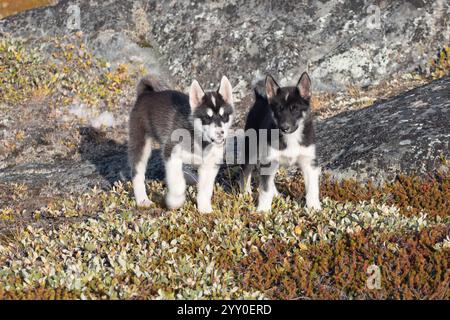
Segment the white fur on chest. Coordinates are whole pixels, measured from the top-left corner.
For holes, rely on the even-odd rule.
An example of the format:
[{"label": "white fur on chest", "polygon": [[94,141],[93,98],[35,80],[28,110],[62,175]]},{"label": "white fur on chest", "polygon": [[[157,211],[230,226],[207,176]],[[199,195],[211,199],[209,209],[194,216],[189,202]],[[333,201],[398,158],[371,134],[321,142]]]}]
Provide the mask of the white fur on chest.
[{"label": "white fur on chest", "polygon": [[203,150],[199,145],[197,150],[187,150],[180,148],[180,153],[183,163],[199,166],[198,165],[206,164],[213,165],[217,165],[221,164],[224,156],[224,145],[211,144]]},{"label": "white fur on chest", "polygon": [[286,166],[290,166],[296,164],[302,157],[311,158],[315,158],[315,145],[311,145],[307,147],[303,146],[299,144],[293,145],[288,145],[286,149],[282,150],[279,150],[272,148],[269,149],[269,158],[268,156],[269,161],[277,161],[281,165]]},{"label": "white fur on chest", "polygon": [[224,144],[220,145],[214,144],[210,144],[203,152],[203,163],[208,164],[219,164],[223,162],[224,152]]},{"label": "white fur on chest", "polygon": [[290,166],[295,164],[303,157],[311,158],[315,158],[315,145],[305,146],[301,144],[303,136],[299,131],[304,129],[301,125],[295,132],[284,137],[286,145],[286,148],[281,150],[271,147],[269,149],[269,154],[268,159],[271,161],[277,161],[281,165],[286,166]]}]

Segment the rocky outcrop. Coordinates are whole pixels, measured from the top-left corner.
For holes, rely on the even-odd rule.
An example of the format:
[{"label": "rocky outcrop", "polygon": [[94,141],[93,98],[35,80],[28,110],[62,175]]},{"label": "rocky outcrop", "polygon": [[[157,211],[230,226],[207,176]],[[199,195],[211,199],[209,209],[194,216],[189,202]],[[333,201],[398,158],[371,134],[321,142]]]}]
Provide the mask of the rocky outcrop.
[{"label": "rocky outcrop", "polygon": [[439,170],[448,170],[449,166],[444,164],[450,157],[449,147],[450,135],[450,78],[448,77],[398,96],[391,100],[362,110],[341,113],[318,124],[317,132],[319,144],[319,153],[325,170],[331,172],[336,178],[353,178],[363,181],[370,179],[377,181],[390,180],[400,173],[407,173],[423,175]]},{"label": "rocky outcrop", "polygon": [[172,77],[185,86],[194,78],[213,83],[226,73],[236,86],[236,91],[242,95],[249,89],[252,78],[256,72],[270,72],[287,81],[295,80],[301,71],[309,69],[317,89],[341,89],[350,84],[368,85],[401,71],[406,72],[425,65],[427,60],[441,47],[450,42],[449,16],[450,12],[448,1],[433,1],[404,0],[398,1],[342,1],[338,0],[308,1],[245,1],[241,0],[206,2],[200,1],[136,1],[112,0],[108,1],[68,0],[58,2],[58,6],[28,11],[1,21],[1,30],[15,35],[39,38],[46,35],[63,35],[69,32],[83,31],[86,40],[96,52],[110,60],[121,61],[142,62],[149,68],[164,66]]}]

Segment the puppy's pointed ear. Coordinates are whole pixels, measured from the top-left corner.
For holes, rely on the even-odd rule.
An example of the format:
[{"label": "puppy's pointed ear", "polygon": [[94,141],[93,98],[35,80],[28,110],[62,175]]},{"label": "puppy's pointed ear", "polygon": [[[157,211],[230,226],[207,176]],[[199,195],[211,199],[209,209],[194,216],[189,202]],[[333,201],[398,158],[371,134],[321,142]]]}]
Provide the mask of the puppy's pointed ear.
[{"label": "puppy's pointed ear", "polygon": [[278,92],[280,88],[279,86],[273,78],[272,76],[268,75],[266,78],[265,84],[266,88],[266,94],[268,99],[271,100]]},{"label": "puppy's pointed ear", "polygon": [[233,99],[232,88],[231,84],[226,76],[223,76],[221,80],[220,86],[218,92],[222,97],[227,104],[232,105],[233,105]]},{"label": "puppy's pointed ear", "polygon": [[301,76],[297,84],[297,88],[299,92],[301,97],[306,100],[310,100],[311,96],[311,81],[309,76],[305,71]]},{"label": "puppy's pointed ear", "polygon": [[189,95],[189,100],[192,112],[193,111],[197,108],[197,107],[201,105],[203,98],[205,95],[204,91],[196,80],[194,80],[191,85]]}]

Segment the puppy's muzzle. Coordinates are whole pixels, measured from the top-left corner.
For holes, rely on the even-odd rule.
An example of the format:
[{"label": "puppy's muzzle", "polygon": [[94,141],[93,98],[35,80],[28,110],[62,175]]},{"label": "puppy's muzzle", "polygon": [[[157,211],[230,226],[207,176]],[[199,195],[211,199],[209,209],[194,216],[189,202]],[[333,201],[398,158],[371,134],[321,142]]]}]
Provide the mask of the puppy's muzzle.
[{"label": "puppy's muzzle", "polygon": [[291,126],[290,124],[286,123],[281,123],[279,127],[282,132],[286,134],[289,134],[293,132],[297,129],[297,126]]},{"label": "puppy's muzzle", "polygon": [[216,129],[213,141],[216,143],[221,144],[225,141],[225,133],[223,128]]}]

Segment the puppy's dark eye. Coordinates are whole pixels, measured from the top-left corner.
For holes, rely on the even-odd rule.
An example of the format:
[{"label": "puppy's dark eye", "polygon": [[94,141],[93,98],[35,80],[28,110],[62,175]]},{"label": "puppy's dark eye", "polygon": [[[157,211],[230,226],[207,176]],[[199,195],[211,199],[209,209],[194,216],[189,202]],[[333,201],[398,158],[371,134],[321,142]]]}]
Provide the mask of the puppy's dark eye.
[{"label": "puppy's dark eye", "polygon": [[211,118],[207,116],[208,117],[204,117],[202,120],[202,123],[205,124],[209,124],[213,121],[212,120]]},{"label": "puppy's dark eye", "polygon": [[290,110],[293,111],[297,109],[297,105],[290,105]]},{"label": "puppy's dark eye", "polygon": [[283,107],[279,104],[270,104],[270,106],[275,112],[275,110],[279,110]]},{"label": "puppy's dark eye", "polygon": [[223,122],[228,122],[229,120],[229,115],[227,114],[223,114],[222,117]]}]

